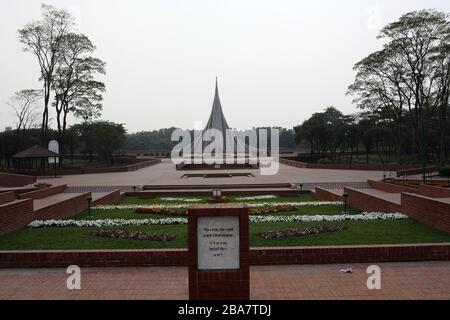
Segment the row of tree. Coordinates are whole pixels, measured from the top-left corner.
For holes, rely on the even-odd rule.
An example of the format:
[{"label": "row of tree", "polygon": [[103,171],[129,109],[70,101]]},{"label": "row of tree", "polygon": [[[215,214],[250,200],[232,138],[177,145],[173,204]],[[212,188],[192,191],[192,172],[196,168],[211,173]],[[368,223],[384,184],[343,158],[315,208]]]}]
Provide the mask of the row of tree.
[{"label": "row of tree", "polygon": [[[144,131],[128,135],[123,148],[126,151],[155,151],[170,152],[177,143],[178,145],[178,141],[171,141],[172,134],[177,128],[168,128],[155,131]],[[284,150],[290,150],[296,147],[294,131],[290,129],[276,127],[280,132],[280,148]],[[268,128],[254,128],[255,130],[262,129],[270,129]]]},{"label": "row of tree", "polygon": [[43,85],[43,89],[38,90],[32,89],[18,91],[11,99],[9,103],[15,111],[17,118],[16,132],[37,127],[37,113],[40,108],[41,120],[40,126],[41,130],[40,142],[45,145],[48,141],[49,135],[50,108],[54,108],[58,134],[56,138],[60,141],[64,141],[66,132],[68,128],[68,119],[70,115],[86,121],[94,119],[101,115],[103,95],[105,88],[105,84],[96,78],[100,75],[105,74],[105,63],[92,55],[96,48],[87,36],[76,32],[76,25],[74,17],[66,10],[57,9],[52,6],[43,4],[41,8],[42,12],[42,18],[28,24],[19,31],[19,40],[23,47],[24,51],[32,53],[36,58],[40,71],[39,79]]},{"label": "row of tree", "polygon": [[[92,121],[74,125],[68,128],[63,143],[66,147],[66,158],[65,164],[68,165],[76,159],[83,158],[90,163],[97,161],[104,165],[108,165],[112,164],[115,155],[122,147],[126,138],[126,130],[123,125],[105,121]],[[17,153],[33,146],[39,143],[41,138],[40,129],[26,129],[20,131],[18,135],[16,131],[5,131],[0,134],[0,167],[8,169],[12,168],[12,157]],[[48,138],[53,139],[57,139],[59,134],[56,130],[48,129]]]},{"label": "row of tree", "polygon": [[[405,120],[401,127],[400,134],[400,147],[398,144],[397,125],[383,109],[378,112],[367,112],[345,115],[334,107],[329,107],[323,112],[316,113],[301,125],[295,128],[296,142],[309,149],[310,153],[308,158],[312,161],[321,159],[335,163],[353,163],[359,155],[364,154],[365,162],[390,163],[398,163],[398,158],[401,157],[401,162],[405,164],[415,164],[420,163],[414,147],[415,142],[411,132],[410,124],[412,116],[406,111],[404,116]],[[439,126],[430,128],[427,138],[427,152],[426,157],[427,163],[439,163],[441,159],[441,150],[440,131]],[[450,157],[450,119],[446,120],[444,151],[444,162]],[[398,150],[401,150],[400,156]]]},{"label": "row of tree", "polygon": [[450,89],[450,23],[448,15],[434,10],[424,10],[403,15],[398,21],[391,23],[382,29],[379,36],[385,43],[382,49],[371,54],[355,65],[356,77],[354,83],[350,86],[348,94],[354,96],[354,102],[363,112],[359,114],[345,116],[334,108],[329,108],[325,112],[316,114],[295,129],[297,142],[307,141],[313,153],[329,154],[333,160],[337,153],[363,145],[368,155],[374,149],[378,152],[394,152],[397,163],[403,163],[407,160],[421,162],[423,166],[436,159],[443,166],[448,158],[450,137],[448,116]]}]

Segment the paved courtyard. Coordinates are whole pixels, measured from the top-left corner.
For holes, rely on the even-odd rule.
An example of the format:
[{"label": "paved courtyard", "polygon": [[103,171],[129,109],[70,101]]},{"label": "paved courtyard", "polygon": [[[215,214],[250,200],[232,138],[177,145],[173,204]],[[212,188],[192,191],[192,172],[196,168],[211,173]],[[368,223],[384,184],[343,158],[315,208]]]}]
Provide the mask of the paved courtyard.
[{"label": "paved courtyard", "polygon": [[[379,264],[382,271],[382,290],[368,290],[366,284],[368,276],[365,271],[370,264],[336,265],[268,266],[251,268],[251,299],[283,300],[288,299],[430,299],[450,299],[450,262],[418,262],[416,263],[391,263]],[[0,270],[0,299],[110,299],[169,299],[184,300],[188,298],[187,268],[95,268],[93,269],[82,269],[82,291],[68,291],[66,285],[67,274],[64,269],[22,269]],[[352,267],[354,272],[350,274],[340,273],[339,269]]]},{"label": "paved courtyard", "polygon": [[[61,178],[56,178],[40,179],[39,182],[45,182],[53,184],[67,184],[70,186],[129,186],[152,185],[191,185],[232,184],[297,183],[351,182],[365,182],[369,179],[375,180],[379,180],[383,178],[383,172],[378,171],[338,170],[308,169],[302,169],[284,165],[280,165],[278,174],[271,176],[262,176],[259,170],[237,170],[237,172],[247,173],[253,173],[255,177],[212,178],[207,179],[201,178],[196,178],[180,179],[185,173],[194,173],[191,171],[176,171],[175,166],[168,160],[163,163],[133,172],[119,173],[96,174],[65,176]],[[207,171],[200,171],[203,173],[210,173]],[[211,173],[217,173],[216,170]]]}]

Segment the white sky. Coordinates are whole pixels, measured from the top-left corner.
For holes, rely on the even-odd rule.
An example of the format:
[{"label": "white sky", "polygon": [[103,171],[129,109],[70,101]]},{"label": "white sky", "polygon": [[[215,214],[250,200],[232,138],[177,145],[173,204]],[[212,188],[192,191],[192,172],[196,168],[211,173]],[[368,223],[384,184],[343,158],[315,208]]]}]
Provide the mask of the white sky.
[{"label": "white sky", "polygon": [[[410,11],[427,8],[450,12],[450,1],[446,0],[311,0],[307,1],[219,0],[47,0],[46,3],[71,10],[77,16],[80,31],[88,35],[98,48],[96,55],[108,63],[103,119],[124,123],[131,132],[169,127],[193,128],[196,121],[206,124],[213,102],[215,77],[218,76],[224,112],[230,125],[237,128],[250,128],[254,126],[278,125],[290,128],[301,123],[312,114],[332,104],[347,113],[356,111],[349,97],[345,96],[348,85],[352,83],[354,75],[352,68],[357,61],[381,47],[381,43],[376,38],[379,28]],[[37,62],[32,54],[22,52],[17,36],[17,30],[32,20],[40,18],[40,1],[28,0],[2,1],[0,12],[0,130],[14,124],[13,112],[4,102],[17,90],[39,87]]]}]

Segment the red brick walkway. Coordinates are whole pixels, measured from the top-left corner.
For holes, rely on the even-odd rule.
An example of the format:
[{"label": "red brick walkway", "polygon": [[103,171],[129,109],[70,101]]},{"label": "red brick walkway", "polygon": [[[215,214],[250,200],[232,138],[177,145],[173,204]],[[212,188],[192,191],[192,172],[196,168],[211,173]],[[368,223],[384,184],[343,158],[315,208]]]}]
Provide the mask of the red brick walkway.
[{"label": "red brick walkway", "polygon": [[[366,286],[367,277],[366,270],[369,264],[360,264],[348,266],[342,265],[273,266],[251,268],[251,299],[445,299],[450,299],[450,262],[423,262],[421,263],[394,263],[380,264],[382,271],[382,289],[378,291],[369,291]],[[187,268],[103,268],[101,269],[82,269],[82,291],[68,291],[66,285],[67,275],[63,269],[28,269],[0,270],[0,299],[163,299],[188,299]],[[338,271],[345,267],[353,267],[353,274],[343,274]]]}]

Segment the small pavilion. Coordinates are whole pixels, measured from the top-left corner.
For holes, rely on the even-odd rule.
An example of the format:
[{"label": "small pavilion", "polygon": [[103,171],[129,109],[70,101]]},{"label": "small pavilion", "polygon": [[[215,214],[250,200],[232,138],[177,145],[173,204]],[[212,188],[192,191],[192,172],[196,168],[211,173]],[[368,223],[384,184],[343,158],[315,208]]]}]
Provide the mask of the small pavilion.
[{"label": "small pavilion", "polygon": [[20,173],[23,169],[27,170],[31,170],[35,169],[39,170],[39,162],[41,162],[41,166],[44,175],[46,175],[47,165],[49,168],[49,159],[53,159],[54,169],[54,173],[56,177],[57,171],[57,159],[61,159],[61,155],[57,153],[51,151],[38,145],[34,146],[18,153],[13,156],[15,170]]}]

